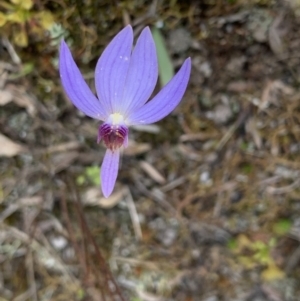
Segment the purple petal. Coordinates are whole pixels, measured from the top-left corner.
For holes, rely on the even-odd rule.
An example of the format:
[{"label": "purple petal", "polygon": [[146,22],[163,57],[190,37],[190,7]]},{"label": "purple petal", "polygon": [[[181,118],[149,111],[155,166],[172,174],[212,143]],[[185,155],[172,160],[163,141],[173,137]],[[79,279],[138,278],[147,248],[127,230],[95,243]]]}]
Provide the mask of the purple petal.
[{"label": "purple petal", "polygon": [[62,40],[61,42],[59,60],[59,70],[62,84],[65,91],[67,95],[72,102],[77,108],[88,116],[96,119],[105,120],[107,115],[105,111],[103,106],[95,96],[90,89],[83,78],[76,64],[73,59],[72,55],[66,43]]},{"label": "purple petal", "polygon": [[191,59],[187,58],[181,68],[177,73],[161,91],[149,102],[131,114],[127,119],[127,123],[131,125],[148,124],[156,122],[167,116],[170,112],[174,110],[179,103],[182,98],[187,86],[188,81],[190,76],[191,66]]},{"label": "purple petal", "polygon": [[106,48],[98,61],[95,72],[95,83],[98,97],[103,103],[107,111],[111,114],[118,111],[118,105],[122,100],[123,91],[130,63],[130,59],[133,41],[133,34],[132,27],[128,24],[122,31],[118,33]]},{"label": "purple petal", "polygon": [[105,154],[101,168],[101,182],[102,190],[103,194],[106,198],[109,197],[113,190],[116,180],[118,172],[120,154],[119,150],[112,151],[108,149],[107,150]]},{"label": "purple petal", "polygon": [[142,32],[138,39],[135,47],[132,54],[125,87],[124,92],[122,99],[123,99],[121,106],[122,107],[121,112],[123,112],[125,116],[131,112],[145,104],[151,95],[155,87],[157,81],[158,73],[158,67],[156,51],[155,44],[148,26]]}]

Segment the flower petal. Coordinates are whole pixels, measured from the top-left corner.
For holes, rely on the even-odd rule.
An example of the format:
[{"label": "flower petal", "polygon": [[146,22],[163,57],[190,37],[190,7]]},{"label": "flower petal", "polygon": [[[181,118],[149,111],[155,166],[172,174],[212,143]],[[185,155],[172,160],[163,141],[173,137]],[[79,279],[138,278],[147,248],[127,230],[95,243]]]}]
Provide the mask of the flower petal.
[{"label": "flower petal", "polygon": [[105,154],[101,168],[101,183],[103,195],[106,197],[109,197],[113,190],[116,180],[118,172],[120,154],[119,150],[112,151],[108,149],[107,150]]},{"label": "flower petal", "polygon": [[103,106],[92,92],[83,78],[76,64],[73,59],[71,52],[66,43],[62,40],[61,42],[59,60],[59,69],[61,81],[64,89],[67,95],[74,105],[81,111],[88,116],[96,119],[105,120],[107,115],[105,111]]},{"label": "flower petal", "polygon": [[154,41],[151,34],[149,27],[146,27],[140,35],[132,54],[123,96],[121,106],[121,111],[125,116],[131,112],[145,104],[151,95],[155,87],[158,76],[158,67],[156,50]]},{"label": "flower petal", "polygon": [[179,103],[182,98],[187,86],[188,81],[190,76],[191,66],[191,59],[187,58],[181,68],[173,78],[169,82],[153,99],[137,110],[130,115],[127,120],[127,124],[131,125],[148,124],[156,122],[167,116],[170,112],[174,110]]},{"label": "flower petal", "polygon": [[110,114],[118,112],[118,106],[122,99],[123,92],[130,62],[130,58],[133,41],[133,34],[132,27],[129,25],[119,32],[105,49],[98,61],[95,72],[95,81],[97,94],[99,98],[103,103],[107,111]]}]

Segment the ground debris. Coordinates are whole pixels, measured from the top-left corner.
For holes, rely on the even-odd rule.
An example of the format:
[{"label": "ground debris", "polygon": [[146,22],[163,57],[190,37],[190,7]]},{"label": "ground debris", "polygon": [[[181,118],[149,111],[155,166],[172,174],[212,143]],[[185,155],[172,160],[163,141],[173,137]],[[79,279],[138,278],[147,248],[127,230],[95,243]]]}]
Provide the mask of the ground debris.
[{"label": "ground debris", "polygon": [[[239,301],[298,301],[300,266],[300,192],[299,187],[300,165],[300,105],[299,80],[300,76],[299,3],[291,0],[283,2],[261,1],[120,1],[116,5],[110,1],[24,1],[35,5],[25,11],[20,1],[10,1],[14,12],[17,8],[26,20],[22,23],[5,23],[0,43],[0,300],[93,300],[120,301],[122,293],[128,300]],[[130,129],[128,148],[124,149],[115,191],[107,200],[100,192],[99,174],[105,150],[102,143],[96,144],[99,122],[80,114],[62,91],[57,68],[58,47],[62,37],[71,46],[74,59],[84,74],[88,85],[94,89],[94,68],[104,46],[127,23],[133,24],[135,38],[145,26],[158,28],[167,41],[167,52],[175,71],[189,55],[192,60],[192,73],[187,92],[179,107],[167,118],[154,125],[140,126]],[[40,35],[35,31],[42,20],[34,17],[36,13],[45,17],[49,11],[55,24]],[[12,37],[20,31],[28,37],[28,47],[17,47]],[[107,266],[111,269],[121,289],[120,294]]]}]

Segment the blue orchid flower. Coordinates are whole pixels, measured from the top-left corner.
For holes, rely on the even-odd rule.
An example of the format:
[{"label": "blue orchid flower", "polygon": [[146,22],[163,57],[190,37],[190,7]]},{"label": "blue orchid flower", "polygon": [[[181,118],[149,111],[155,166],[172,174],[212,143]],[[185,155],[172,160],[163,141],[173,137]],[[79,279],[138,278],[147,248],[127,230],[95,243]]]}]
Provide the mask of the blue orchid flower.
[{"label": "blue orchid flower", "polygon": [[98,142],[103,140],[107,150],[101,168],[101,183],[103,195],[107,197],[112,193],[116,180],[119,166],[120,150],[128,145],[128,126],[149,124],[159,121],[173,111],[182,99],[189,80],[191,68],[191,58],[186,59],[179,71],[169,82],[151,101],[147,102],[155,88],[158,76],[158,67],[156,49],[150,30],[147,26],[141,33],[133,50],[133,32],[132,27],[128,25],[118,33],[106,48],[98,61],[95,71],[95,85],[98,98],[91,91],[78,68],[65,41],[61,41],[59,61],[59,68],[62,85],[68,97],[77,108],[89,117],[103,121],[98,130]]}]

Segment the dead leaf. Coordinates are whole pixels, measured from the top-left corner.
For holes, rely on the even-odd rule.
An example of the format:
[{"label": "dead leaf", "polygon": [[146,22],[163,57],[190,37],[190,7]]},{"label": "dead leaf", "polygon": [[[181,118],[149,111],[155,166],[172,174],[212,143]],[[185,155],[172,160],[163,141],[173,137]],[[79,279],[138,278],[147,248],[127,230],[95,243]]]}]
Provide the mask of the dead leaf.
[{"label": "dead leaf", "polygon": [[196,161],[200,161],[202,160],[202,156],[188,145],[183,144],[179,144],[178,146],[178,150],[182,155],[190,160]]},{"label": "dead leaf", "polygon": [[52,162],[52,166],[51,166],[53,173],[57,173],[69,167],[73,162],[79,155],[79,153],[75,151],[69,151],[71,152],[59,153],[53,156],[51,160]]},{"label": "dead leaf", "polygon": [[12,157],[17,155],[25,151],[26,149],[25,147],[21,145],[14,142],[5,136],[1,134],[0,135],[0,146],[1,144],[0,151],[0,156],[7,157]]},{"label": "dead leaf", "polygon": [[160,184],[164,184],[166,181],[166,179],[159,173],[157,169],[147,162],[145,161],[141,161],[140,164],[141,168],[155,181]]},{"label": "dead leaf", "polygon": [[227,89],[229,90],[227,91],[238,93],[248,92],[254,90],[255,87],[254,82],[241,80],[237,80],[230,83],[229,84]]},{"label": "dead leaf", "polygon": [[80,143],[77,141],[71,141],[69,142],[63,143],[51,146],[46,149],[46,152],[49,153],[64,152],[72,150],[76,150],[76,149],[80,148]]},{"label": "dead leaf", "polygon": [[246,131],[250,133],[252,137],[256,147],[259,149],[261,149],[262,145],[262,138],[256,126],[255,120],[254,118],[250,118],[246,123]]},{"label": "dead leaf", "polygon": [[8,103],[12,101],[13,97],[13,96],[9,91],[5,90],[0,90],[0,106],[6,105]]},{"label": "dead leaf", "polygon": [[181,141],[179,142],[199,141],[203,141],[216,138],[218,137],[218,133],[215,131],[213,132],[207,132],[209,133],[203,132],[195,133],[185,134],[181,135],[181,136],[179,140]]},{"label": "dead leaf", "polygon": [[109,197],[107,198],[103,197],[103,195],[100,189],[100,187],[95,187],[88,189],[85,193],[83,199],[84,204],[86,205],[95,206],[99,206],[103,208],[108,209],[113,207],[119,203],[124,197],[127,192],[128,192],[127,188],[123,188],[114,193]]},{"label": "dead leaf", "polygon": [[153,124],[149,125],[139,125],[133,126],[131,127],[137,131],[146,132],[156,134],[160,132],[160,127],[158,125]]},{"label": "dead leaf", "polygon": [[262,272],[262,278],[266,281],[272,281],[284,278],[285,277],[285,273],[274,264],[272,264],[266,269]]},{"label": "dead leaf", "polygon": [[283,83],[283,82],[279,80],[275,80],[273,81],[269,81],[266,85],[262,93],[261,100],[258,104],[258,106],[260,110],[264,110],[271,104],[277,105],[279,99],[280,93],[284,94],[285,95],[292,95],[294,92],[293,88]]},{"label": "dead leaf", "polygon": [[36,112],[36,108],[34,102],[34,100],[28,95],[24,89],[11,84],[6,86],[4,90],[0,90],[0,106],[4,106],[8,103],[13,102],[18,106],[26,109],[28,113],[32,116],[35,116]]},{"label": "dead leaf", "polygon": [[280,15],[276,17],[274,21],[272,23],[269,29],[268,36],[269,43],[270,47],[274,54],[280,57],[285,51],[285,48],[282,40],[283,32],[279,27],[283,20],[284,16],[285,15],[281,14]]},{"label": "dead leaf", "polygon": [[124,155],[131,156],[133,156],[141,154],[146,152],[150,150],[151,149],[151,145],[148,143],[137,143],[133,141],[129,140],[129,144],[127,148],[124,149]]}]

